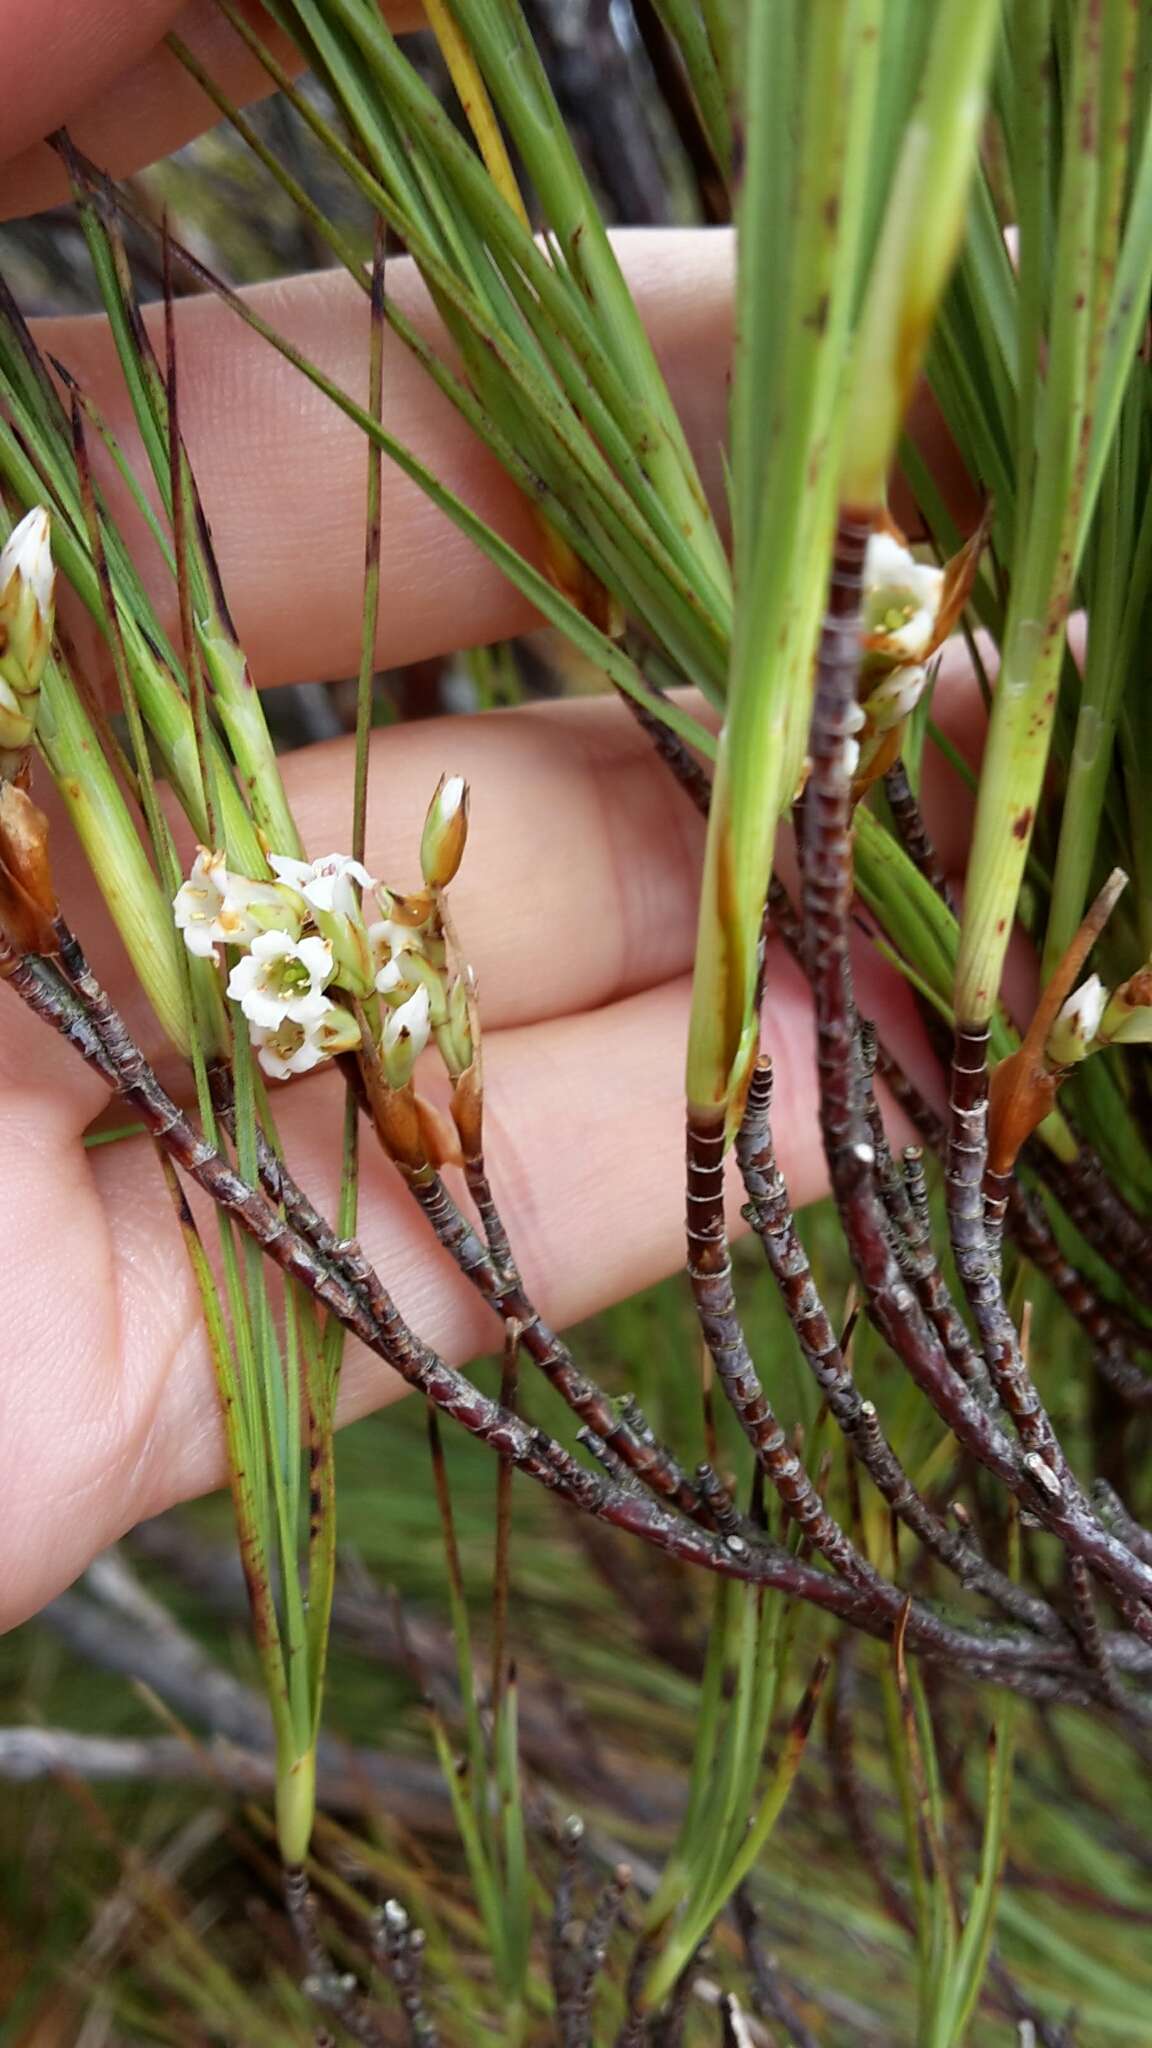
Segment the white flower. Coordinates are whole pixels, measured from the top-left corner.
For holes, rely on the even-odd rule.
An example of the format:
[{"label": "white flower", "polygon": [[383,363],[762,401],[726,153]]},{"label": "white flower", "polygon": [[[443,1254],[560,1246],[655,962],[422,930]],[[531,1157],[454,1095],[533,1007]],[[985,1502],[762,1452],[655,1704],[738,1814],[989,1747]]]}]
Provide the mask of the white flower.
[{"label": "white flower", "polygon": [[298,935],[302,921],[301,902],[279,884],[256,882],[228,871],[223,853],[200,847],[189,878],[181,887],[173,900],[174,919],[190,953],[216,961],[218,944],[245,946],[270,928]]},{"label": "white flower", "polygon": [[934,636],[944,583],[944,572],[934,565],[921,563],[888,532],[873,532],[868,543],[864,572],[865,631],[877,645],[875,650],[905,663],[916,663],[926,655]]},{"label": "white flower", "polygon": [[1063,1005],[1049,1033],[1045,1049],[1048,1057],[1055,1065],[1064,1066],[1075,1064],[1087,1055],[1096,1037],[1109,1000],[1108,993],[1098,975],[1093,974]]},{"label": "white flower", "polygon": [[183,933],[188,950],[199,957],[217,959],[215,940],[222,936],[216,928],[223,897],[224,856],[200,847],[188,880],[183,883],[172,901],[176,928]]},{"label": "white flower", "polygon": [[333,955],[327,941],[314,935],[297,940],[287,931],[264,931],[253,938],[247,955],[236,964],[229,978],[227,992],[254,1025],[271,1031],[287,1020],[305,1027],[318,1023],[330,1006],[324,991],[333,971]]},{"label": "white flower", "polygon": [[52,607],[55,579],[50,542],[50,515],[46,508],[38,506],[24,516],[0,551],[0,596],[4,593],[14,573],[18,571],[31,591],[41,611],[47,615]]},{"label": "white flower", "polygon": [[251,1040],[263,1070],[275,1079],[283,1080],[312,1070],[337,1054],[355,1049],[361,1042],[360,1025],[350,1011],[321,997],[317,1014],[310,1013],[307,1021],[287,1017],[274,1027],[254,1025],[251,1031]]},{"label": "white flower", "polygon": [[334,853],[308,863],[282,855],[269,855],[269,863],[279,879],[298,891],[313,910],[349,917],[357,917],[359,910],[354,884],[366,890],[375,886],[373,879],[361,863],[344,854]]},{"label": "white flower", "polygon": [[286,1080],[292,1076],[310,1071],[325,1060],[328,1055],[321,1043],[314,1026],[311,1031],[297,1021],[285,1019],[274,1030],[256,1026],[250,1035],[261,1067],[273,1079]]}]

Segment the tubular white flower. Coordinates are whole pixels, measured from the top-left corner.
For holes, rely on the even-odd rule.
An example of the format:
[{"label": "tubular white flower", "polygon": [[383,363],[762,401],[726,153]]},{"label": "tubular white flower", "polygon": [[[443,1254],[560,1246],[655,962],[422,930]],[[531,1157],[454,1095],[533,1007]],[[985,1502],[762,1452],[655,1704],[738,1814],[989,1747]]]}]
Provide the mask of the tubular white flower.
[{"label": "tubular white flower", "polygon": [[864,626],[874,652],[904,664],[920,662],[932,643],[943,591],[944,573],[936,566],[920,562],[890,534],[884,531],[873,533],[868,542],[864,573]]},{"label": "tubular white flower", "polygon": [[339,1053],[354,1050],[361,1042],[360,1026],[350,1011],[321,997],[318,1012],[307,1021],[286,1017],[275,1028],[255,1025],[251,1029],[251,1040],[261,1066],[273,1079],[282,1080],[311,1071]]},{"label": "tubular white flower", "polygon": [[1083,1059],[1092,1048],[1109,1001],[1108,992],[1098,975],[1093,974],[1063,1005],[1049,1033],[1045,1048],[1048,1059],[1058,1066],[1072,1065]]},{"label": "tubular white flower", "polygon": [[328,1055],[320,1040],[315,1026],[310,1030],[297,1021],[285,1019],[274,1029],[254,1026],[251,1035],[252,1043],[256,1050],[259,1064],[265,1073],[276,1080],[286,1080],[295,1075],[308,1072],[324,1061]]},{"label": "tubular white flower", "polygon": [[217,929],[218,914],[224,897],[219,878],[224,875],[224,856],[201,847],[198,851],[190,876],[181,886],[173,900],[173,910],[176,928],[183,933],[187,949],[196,956],[217,960],[216,940],[223,936]]},{"label": "tubular white flower", "polygon": [[200,847],[190,875],[173,900],[174,920],[191,954],[217,961],[219,944],[247,947],[257,936],[271,929],[296,937],[303,923],[304,907],[299,896],[281,884],[258,883],[228,871],[223,853]]},{"label": "tubular white flower", "polygon": [[324,991],[333,973],[333,955],[327,941],[315,935],[298,940],[284,931],[267,931],[253,938],[247,955],[234,965],[226,991],[255,1026],[274,1031],[282,1022],[290,1021],[306,1028],[319,1022],[330,1006]]},{"label": "tubular white flower", "polygon": [[299,892],[313,910],[349,917],[358,916],[359,908],[354,885],[366,890],[375,887],[374,880],[360,862],[347,855],[333,853],[308,863],[281,855],[269,855],[269,863],[278,878]]}]

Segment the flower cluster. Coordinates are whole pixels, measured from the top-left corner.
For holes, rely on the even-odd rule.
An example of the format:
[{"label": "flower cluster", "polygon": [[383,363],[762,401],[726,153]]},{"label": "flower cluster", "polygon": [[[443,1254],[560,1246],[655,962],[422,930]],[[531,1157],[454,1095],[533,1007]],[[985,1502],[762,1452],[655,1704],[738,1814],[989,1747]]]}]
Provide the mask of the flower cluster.
[{"label": "flower cluster", "polygon": [[427,815],[421,845],[424,889],[407,896],[376,880],[359,861],[338,852],[310,861],[270,853],[271,881],[235,874],[222,853],[200,848],[189,877],[174,897],[174,918],[190,953],[219,963],[221,946],[231,950],[227,994],[243,1013],[262,1069],[277,1080],[305,1073],[337,1055],[361,1046],[367,1030],[389,1088],[405,1088],[421,1052],[433,1038],[453,1078],[460,1078],[473,1060],[468,994],[463,977],[450,971],[440,895],[459,867],[467,831],[468,791],[462,777],[442,778]]}]

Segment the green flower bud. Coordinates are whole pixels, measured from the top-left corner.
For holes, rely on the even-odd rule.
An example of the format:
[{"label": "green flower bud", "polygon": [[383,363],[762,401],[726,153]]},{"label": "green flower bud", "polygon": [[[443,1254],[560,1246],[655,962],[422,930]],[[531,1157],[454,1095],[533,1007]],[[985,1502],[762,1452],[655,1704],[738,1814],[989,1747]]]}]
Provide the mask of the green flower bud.
[{"label": "green flower bud", "polygon": [[928,670],[921,664],[907,664],[890,669],[864,699],[862,706],[871,732],[878,735],[885,733],[902,724],[911,714],[922,695],[928,679]]},{"label": "green flower bud", "polygon": [[421,840],[421,869],[428,888],[444,888],[452,881],[458,870],[464,853],[468,826],[469,790],[463,777],[455,775],[441,778],[427,813]]},{"label": "green flower bud", "polygon": [[453,1080],[459,1080],[472,1064],[474,1048],[469,1011],[468,990],[465,980],[462,976],[454,980],[448,992],[446,1025],[437,1033],[437,1042],[447,1070]]},{"label": "green flower bud", "polygon": [[54,623],[55,573],[51,557],[49,512],[41,506],[27,514],[15,528],[0,553],[0,774],[18,764],[20,755],[30,744],[35,732],[40,685],[51,646]]},{"label": "green flower bud", "polygon": [[1100,1040],[1109,1043],[1152,1043],[1152,968],[1146,966],[1115,990],[1105,1010],[1098,1033]]}]

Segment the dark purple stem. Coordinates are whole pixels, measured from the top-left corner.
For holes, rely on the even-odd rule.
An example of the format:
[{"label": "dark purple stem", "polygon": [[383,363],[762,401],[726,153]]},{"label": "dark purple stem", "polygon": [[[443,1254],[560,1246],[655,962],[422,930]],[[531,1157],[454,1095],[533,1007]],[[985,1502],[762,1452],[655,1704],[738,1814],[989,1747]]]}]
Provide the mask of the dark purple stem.
[{"label": "dark purple stem", "polygon": [[947,1566],[967,1589],[983,1593],[1013,1618],[1045,1634],[1065,1637],[1064,1627],[1055,1611],[993,1567],[969,1541],[935,1514],[913,1484],[886,1440],[873,1404],[863,1400],[814,1281],[807,1255],[797,1232],[785,1185],[777,1163],[770,1131],[771,1068],[765,1060],[754,1074],[736,1150],[749,1201],[745,1212],[761,1242],[778,1285],[802,1353],[834,1418],[887,1504],[935,1557]]},{"label": "dark purple stem", "polygon": [[878,1328],[965,1449],[1004,1482],[1071,1549],[1136,1600],[1148,1601],[1147,1572],[1141,1561],[1098,1522],[1077,1491],[1039,1455],[1020,1457],[954,1370],[902,1273],[890,1245],[853,1043],[855,1031],[849,948],[853,887],[851,853],[851,742],[858,720],[856,691],[859,667],[862,573],[869,527],[846,514],[837,529],[828,605],[821,637],[810,749],[811,766],[801,838],[807,968],[815,999],[822,1127],[831,1183],[850,1250]]}]

